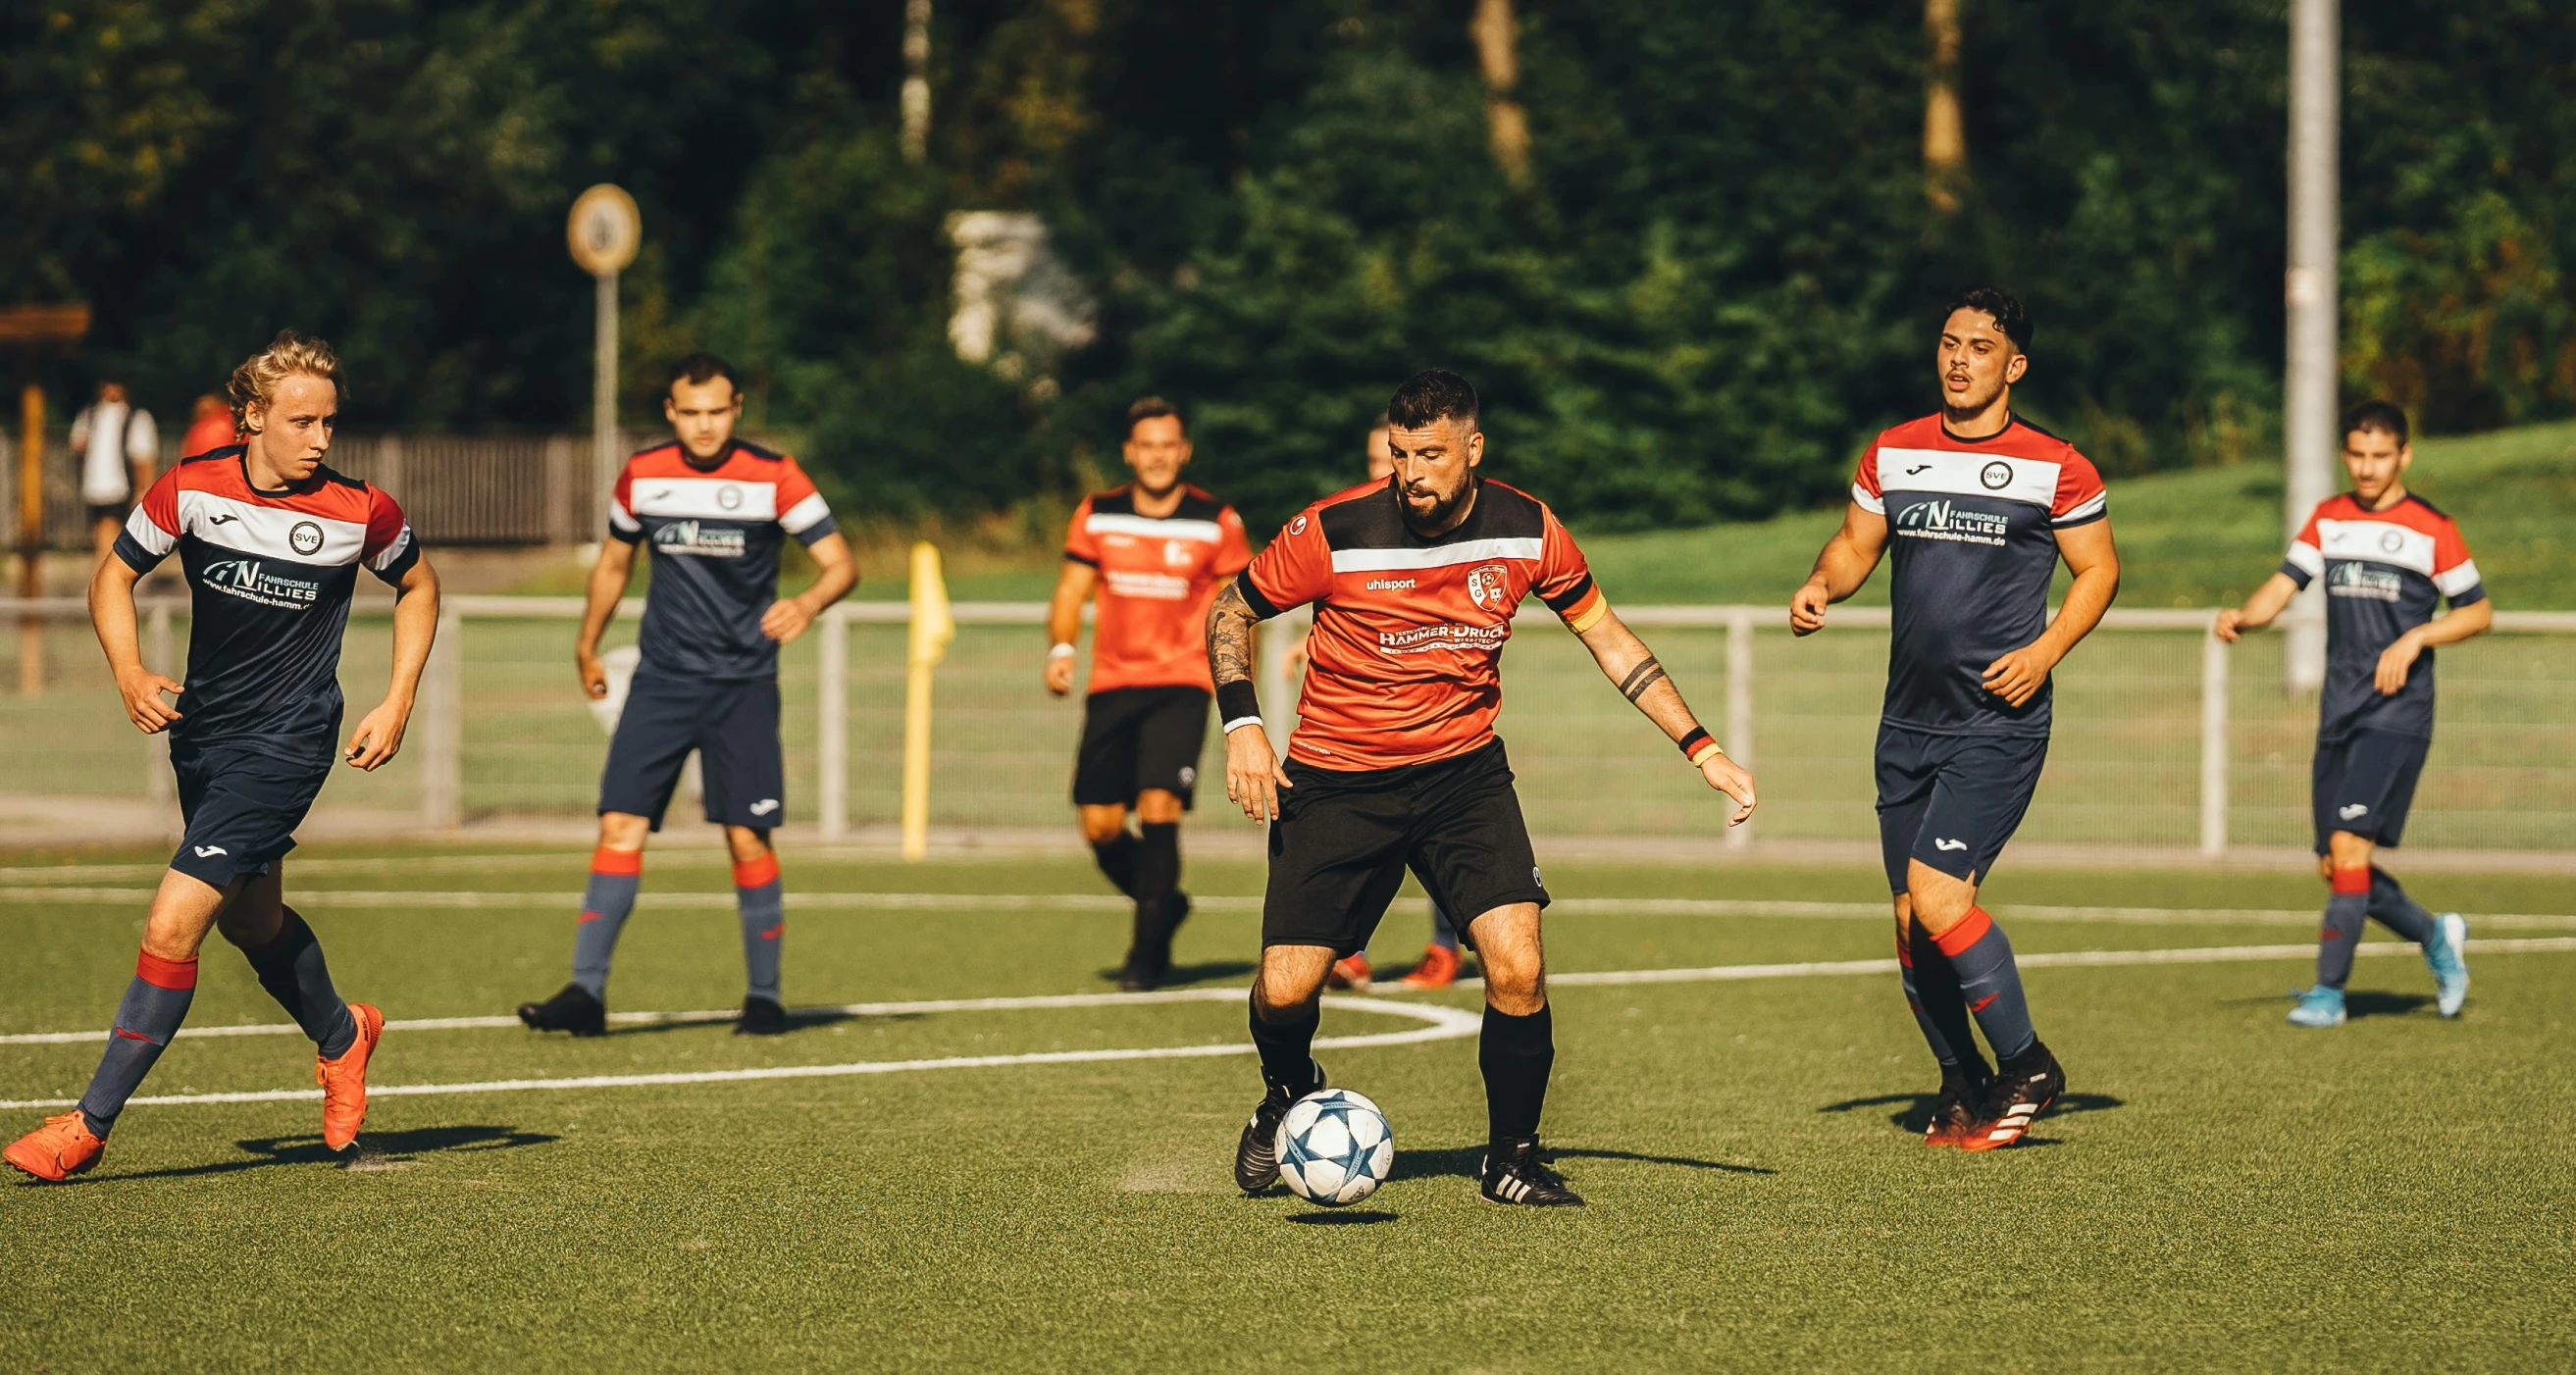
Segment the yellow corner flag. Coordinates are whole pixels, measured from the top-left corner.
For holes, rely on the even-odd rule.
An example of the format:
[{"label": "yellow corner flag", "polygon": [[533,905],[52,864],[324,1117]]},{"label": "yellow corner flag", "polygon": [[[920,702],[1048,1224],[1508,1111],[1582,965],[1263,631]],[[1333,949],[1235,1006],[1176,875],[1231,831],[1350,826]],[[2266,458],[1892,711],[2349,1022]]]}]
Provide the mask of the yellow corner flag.
[{"label": "yellow corner flag", "polygon": [[926,541],[913,545],[910,573],[910,618],[907,660],[907,686],[901,804],[901,843],[904,860],[917,861],[927,856],[933,669],[943,658],[956,633],[937,549]]}]

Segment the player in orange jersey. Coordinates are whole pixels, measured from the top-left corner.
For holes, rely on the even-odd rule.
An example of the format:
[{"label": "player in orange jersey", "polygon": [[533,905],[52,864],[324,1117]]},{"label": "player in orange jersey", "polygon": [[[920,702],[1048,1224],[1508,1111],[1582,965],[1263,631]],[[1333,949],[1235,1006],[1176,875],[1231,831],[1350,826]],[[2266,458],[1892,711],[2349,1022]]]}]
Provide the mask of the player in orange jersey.
[{"label": "player in orange jersey", "polygon": [[[1173,934],[1189,912],[1189,897],[1179,889],[1178,822],[1192,801],[1212,690],[1201,627],[1220,582],[1240,571],[1250,558],[1242,524],[1234,510],[1180,479],[1193,454],[1184,417],[1166,401],[1148,396],[1130,406],[1123,455],[1134,481],[1085,498],[1071,519],[1049,618],[1045,686],[1058,697],[1071,691],[1081,608],[1096,597],[1093,659],[1073,788],[1080,826],[1104,875],[1134,902],[1132,937],[1118,982],[1131,992],[1153,989],[1168,977]],[[1131,808],[1140,822],[1139,833],[1126,828]]]},{"label": "player in orange jersey", "polygon": [[[1408,379],[1389,404],[1394,480],[1350,489],[1309,506],[1216,599],[1207,632],[1226,746],[1228,795],[1254,820],[1273,819],[1260,970],[1251,993],[1250,1026],[1266,1090],[1237,1143],[1236,1184],[1251,1194],[1277,1180],[1276,1134],[1292,1102],[1325,1084],[1311,1053],[1321,993],[1334,960],[1363,946],[1409,869],[1449,912],[1471,915],[1463,930],[1485,969],[1485,1011],[1479,1058],[1488,1098],[1489,1140],[1478,1175],[1484,1200],[1516,1206],[1580,1206],[1583,1201],[1548,1165],[1537,1135],[1554,1049],[1539,931],[1547,898],[1494,724],[1501,703],[1499,663],[1518,606],[1533,595],[1565,621],[1624,695],[1668,735],[1710,786],[1734,798],[1733,823],[1749,819],[1756,803],[1752,776],[1727,758],[1698,722],[1654,655],[1610,610],[1570,535],[1542,502],[1479,473],[1485,453],[1475,390],[1458,374],[1435,368]],[[1317,607],[1297,726],[1283,767],[1262,728],[1251,673],[1255,624],[1307,602]]]}]

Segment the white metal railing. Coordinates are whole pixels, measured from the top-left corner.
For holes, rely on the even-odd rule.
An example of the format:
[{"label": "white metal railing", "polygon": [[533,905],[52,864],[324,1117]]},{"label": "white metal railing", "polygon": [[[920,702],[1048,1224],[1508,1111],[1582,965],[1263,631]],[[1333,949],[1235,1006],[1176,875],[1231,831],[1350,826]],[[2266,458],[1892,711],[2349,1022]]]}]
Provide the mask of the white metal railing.
[{"label": "white metal railing", "polygon": [[[1653,637],[1654,631],[1723,633],[1722,653],[1704,653],[1699,678],[1722,673],[1723,741],[1731,754],[1750,765],[1769,754],[1775,760],[1765,784],[1792,782],[1799,768],[1814,769],[1808,712],[1840,711],[1845,719],[1875,714],[1874,699],[1862,707],[1865,666],[1844,671],[1847,702],[1830,708],[1808,701],[1764,701],[1756,671],[1758,637],[1770,672],[1797,673],[1798,649],[1787,647],[1781,609],[1767,605],[1621,606],[1623,619]],[[469,696],[465,662],[477,639],[476,624],[540,621],[571,623],[583,607],[578,597],[451,596],[445,601],[437,644],[424,677],[413,732],[414,775],[402,787],[413,792],[420,825],[437,831],[458,825],[469,812],[465,761],[469,747],[480,744],[487,754],[496,747],[490,740],[469,740],[468,711],[496,709]],[[853,724],[856,667],[863,675],[877,666],[869,655],[852,664],[854,630],[906,625],[910,611],[904,602],[846,602],[827,613],[814,628],[811,669],[811,726],[791,722],[791,734],[811,745],[816,804],[810,815],[825,838],[841,838],[852,832]],[[2239,683],[2230,674],[2235,652],[2206,633],[2213,613],[2203,610],[2112,610],[2104,620],[2104,634],[2198,632],[2198,665],[2184,671],[2198,680],[2197,769],[2188,771],[2197,793],[2197,849],[2208,855],[2224,853],[2238,829],[2231,813],[2230,778],[2247,763],[2233,739],[2240,725],[2234,707]],[[1302,616],[1285,616],[1264,625],[1260,667],[1268,729],[1281,744],[1293,722],[1295,694],[1287,653],[1304,629]],[[1633,790],[1626,760],[1601,759],[1585,768],[1590,737],[1552,731],[1574,742],[1561,748],[1552,764],[1600,797]],[[145,658],[156,671],[179,673],[174,620],[187,612],[184,600],[153,599],[143,602]],[[1035,602],[960,602],[950,608],[960,626],[1035,628],[1044,622],[1046,605]],[[33,600],[0,599],[0,627],[49,621],[63,629],[86,620],[86,606],[76,597]],[[2576,636],[2576,613],[2506,612],[2497,617],[2497,631],[2505,635]],[[2551,730],[2569,726],[2555,719],[2571,674],[2553,659],[2532,672],[2543,694],[2529,711]],[[170,802],[165,738],[147,737],[137,793],[165,809]],[[1522,730],[1554,720],[1545,712],[1590,710],[1593,694],[1579,690],[1581,664],[1560,664],[1567,707],[1543,700],[1536,708],[1523,704]],[[2576,751],[2559,758],[2562,745],[2544,744],[2514,764],[2549,775],[2553,798],[2576,777]],[[1046,784],[1022,774],[996,781],[950,770],[938,787],[953,792],[968,785],[1027,798]],[[540,646],[521,637],[522,650],[548,654],[545,681],[513,690],[558,710],[571,685],[553,688],[551,636]],[[1884,630],[1890,622],[1886,608],[1846,607],[1836,608],[1828,631]],[[2061,715],[2070,675],[2115,673],[2097,646],[2088,645],[2061,675]],[[958,697],[942,705],[943,719],[1004,709]],[[2168,663],[2157,649],[2150,660],[2161,682],[2174,682],[2188,660]],[[1033,667],[1024,685],[1014,676],[986,692],[1035,694]],[[1515,736],[1515,767],[1524,767],[1523,744],[1534,757],[1550,742]],[[1855,785],[1837,774],[1831,806],[1847,809]],[[2113,749],[2087,766],[2108,771],[2133,767]],[[1757,708],[1761,708],[1780,735],[1776,740],[1757,739]],[[1006,648],[987,641],[986,663],[1017,662]],[[353,614],[361,620],[383,618],[384,604],[362,602]],[[1753,826],[1727,832],[1728,845],[1750,844]],[[0,764],[29,740],[0,740]],[[621,609],[620,622],[631,622],[642,606],[639,599]],[[2290,726],[2275,720],[2264,728],[2285,736]],[[98,674],[93,647],[84,666],[93,678]],[[2304,760],[2269,762],[2276,774]],[[1659,648],[1672,663],[1678,646],[1669,641]],[[1542,674],[1556,670],[1526,665],[1513,672]],[[1781,795],[1777,786],[1766,786],[1766,799]],[[1018,749],[1018,741],[1004,741],[998,750]],[[1658,775],[1635,775],[1660,787]],[[2169,730],[2166,737],[2179,746],[2183,741]],[[1702,710],[1712,705],[1702,687]],[[872,744],[872,759],[887,747]],[[2088,730],[2105,724],[2088,719]],[[15,791],[0,781],[0,792]],[[2565,667],[2576,670],[2575,655]]]}]

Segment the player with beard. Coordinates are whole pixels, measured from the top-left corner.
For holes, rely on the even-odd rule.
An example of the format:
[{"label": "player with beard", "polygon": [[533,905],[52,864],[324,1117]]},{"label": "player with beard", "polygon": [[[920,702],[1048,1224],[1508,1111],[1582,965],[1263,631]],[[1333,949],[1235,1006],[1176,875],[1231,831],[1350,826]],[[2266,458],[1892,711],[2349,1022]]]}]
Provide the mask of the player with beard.
[{"label": "player with beard", "polygon": [[[1884,432],[1863,452],[1843,524],[1790,604],[1791,629],[1802,637],[1824,626],[1829,604],[1848,598],[1892,552],[1892,636],[1883,717],[1875,751],[1883,861],[1892,892],[1903,989],[1943,1074],[1926,1144],[1988,1150],[2014,1144],[2064,1088],[2063,1070],[2034,1031],[2009,941],[1975,899],[2029,805],[2049,747],[2052,670],[2099,621],[2116,593],[2119,573],[2103,484],[2093,465],[2069,444],[2013,414],[2010,389],[2027,371],[2031,325],[2019,301],[2000,289],[1976,288],[1948,310],[1935,352],[1943,409]],[[2075,576],[2053,621],[2046,608],[2053,570],[2061,557]],[[1998,1060],[1990,1075],[1968,1026],[1972,1014]]]},{"label": "player with beard", "polygon": [[[1271,821],[1261,963],[1251,995],[1250,1028],[1266,1089],[1237,1143],[1236,1183],[1249,1194],[1277,1180],[1276,1132],[1291,1103],[1326,1082],[1311,1054],[1321,993],[1335,959],[1363,947],[1409,869],[1447,911],[1468,916],[1462,931],[1484,966],[1486,1004],[1479,1057],[1488,1099],[1489,1141],[1479,1171],[1481,1197],[1498,1205],[1579,1206],[1584,1202],[1546,1162],[1537,1131],[1555,1051],[1540,936],[1545,893],[1494,721],[1500,706],[1499,660],[1522,599],[1535,594],[1576,633],[1618,689],[1675,742],[1711,787],[1735,799],[1734,824],[1755,810],[1754,779],[1719,750],[1649,649],[1610,610],[1569,533],[1539,500],[1480,475],[1485,450],[1476,391],[1458,374],[1434,368],[1404,382],[1389,405],[1393,481],[1355,487],[1307,507],[1214,602],[1206,627],[1226,748],[1228,794],[1251,819]],[[1306,602],[1317,608],[1297,725],[1283,766],[1263,730],[1251,672],[1255,624]]]},{"label": "player with beard", "polygon": [[[1135,480],[1084,499],[1071,518],[1048,621],[1050,644],[1043,682],[1058,697],[1071,691],[1082,606],[1096,597],[1093,656],[1072,792],[1080,827],[1104,875],[1135,903],[1131,939],[1118,982],[1127,991],[1153,990],[1169,975],[1173,934],[1189,914],[1190,900],[1180,888],[1179,822],[1192,801],[1212,689],[1201,627],[1220,582],[1237,574],[1250,558],[1242,522],[1234,510],[1180,479],[1193,454],[1184,417],[1161,398],[1145,397],[1130,405],[1122,455]],[[1126,827],[1131,809],[1140,823],[1138,833]]]}]

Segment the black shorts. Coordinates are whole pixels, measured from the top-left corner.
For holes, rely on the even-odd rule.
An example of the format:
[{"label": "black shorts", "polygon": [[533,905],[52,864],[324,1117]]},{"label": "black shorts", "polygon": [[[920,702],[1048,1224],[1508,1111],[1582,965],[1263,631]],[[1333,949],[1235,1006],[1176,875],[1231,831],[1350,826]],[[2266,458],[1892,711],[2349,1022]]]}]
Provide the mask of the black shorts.
[{"label": "black shorts", "polygon": [[2429,750],[2429,739],[2381,732],[2358,732],[2336,742],[2318,742],[2312,767],[2312,806],[2315,830],[2315,852],[2329,854],[2331,833],[2339,831],[2355,834],[2386,848],[2399,847],[2411,801]]},{"label": "black shorts", "polygon": [[1194,687],[1167,686],[1112,689],[1088,695],[1073,785],[1073,799],[1077,806],[1134,805],[1141,790],[1157,789],[1178,794],[1185,809],[1190,808],[1208,721],[1211,693]]},{"label": "black shorts", "polygon": [[334,760],[328,754],[318,759],[281,755],[273,744],[236,742],[197,747],[174,738],[170,753],[185,830],[170,867],[219,889],[243,875],[260,874],[295,847],[294,834],[327,779]]},{"label": "black shorts", "polygon": [[1325,771],[1291,759],[1284,769],[1293,786],[1280,791],[1282,813],[1269,831],[1269,871],[1263,918],[1263,945],[1329,945],[1337,958],[1364,949],[1409,868],[1462,932],[1479,915],[1510,903],[1548,903],[1500,740],[1466,755],[1434,763],[1371,771]]},{"label": "black shorts", "polygon": [[1908,860],[1917,860],[1955,878],[1982,883],[2027,812],[2049,747],[2046,736],[1942,735],[1882,725],[1874,753],[1883,864],[1892,892],[1906,892]]},{"label": "black shorts", "polygon": [[647,816],[657,832],[687,756],[694,749],[701,755],[706,821],[765,831],[780,825],[783,814],[783,762],[780,740],[780,701],[776,679],[704,680],[638,674],[633,678],[603,771],[598,811]]}]

